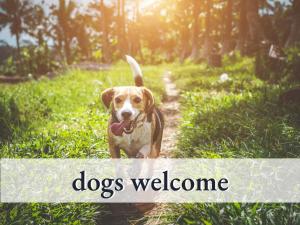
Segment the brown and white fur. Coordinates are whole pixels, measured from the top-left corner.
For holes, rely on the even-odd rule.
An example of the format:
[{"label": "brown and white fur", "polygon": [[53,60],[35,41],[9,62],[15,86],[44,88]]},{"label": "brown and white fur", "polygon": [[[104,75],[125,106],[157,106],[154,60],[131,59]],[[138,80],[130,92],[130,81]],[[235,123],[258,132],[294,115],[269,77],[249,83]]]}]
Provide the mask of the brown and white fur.
[{"label": "brown and white fur", "polygon": [[[160,151],[164,125],[164,121],[163,116],[159,109],[155,106],[154,99],[152,92],[143,86],[142,71],[136,60],[129,56],[125,56],[129,64],[133,73],[136,86],[125,86],[109,88],[102,92],[101,97],[102,97],[102,101],[107,108],[111,108],[111,115],[108,126],[108,138],[110,154],[112,158],[120,158],[120,149],[124,150],[129,157],[148,158],[155,158],[159,156]],[[110,125],[117,122],[122,122],[123,120],[129,118],[132,122],[138,117],[138,126],[134,129],[132,133],[123,133],[122,136],[117,136],[113,134],[110,128]]]}]

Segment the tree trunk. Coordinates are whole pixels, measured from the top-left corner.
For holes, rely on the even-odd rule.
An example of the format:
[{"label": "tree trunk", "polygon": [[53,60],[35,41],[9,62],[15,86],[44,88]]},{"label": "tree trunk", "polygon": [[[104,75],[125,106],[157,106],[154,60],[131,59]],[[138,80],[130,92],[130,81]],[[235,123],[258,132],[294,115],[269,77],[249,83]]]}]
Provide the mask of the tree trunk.
[{"label": "tree trunk", "polygon": [[240,10],[239,17],[240,15],[239,22],[239,34],[237,46],[237,50],[243,55],[245,54],[245,47],[247,35],[248,26],[246,12],[247,11],[246,0],[240,0],[240,4],[239,6]]},{"label": "tree trunk", "polygon": [[127,53],[128,49],[128,45],[126,33],[126,19],[125,4],[125,0],[122,0],[122,9],[121,7],[122,15],[121,25],[122,31],[122,49],[123,53],[122,57]]},{"label": "tree trunk", "polygon": [[104,0],[101,0],[100,5],[101,9],[101,13],[102,29],[102,47],[103,59],[105,63],[109,63],[111,62],[111,58],[109,44],[108,29],[107,25],[108,25],[106,9],[105,7]]},{"label": "tree trunk", "polygon": [[232,10],[233,2],[232,0],[228,0],[225,14],[225,28],[222,50],[222,54],[224,54],[229,53],[232,49],[233,45],[232,47]]},{"label": "tree trunk", "polygon": [[57,35],[56,40],[57,38],[57,47],[56,49],[58,50],[60,58],[63,62],[64,58],[64,54],[63,45],[63,37],[62,32],[59,26],[57,26],[56,29]]},{"label": "tree trunk", "polygon": [[180,63],[183,63],[186,58],[186,57],[190,56],[188,54],[189,46],[189,44],[188,46],[190,36],[188,26],[186,26],[181,32],[181,50],[179,58],[180,56]]},{"label": "tree trunk", "polygon": [[295,43],[300,42],[300,0],[295,0],[293,1],[292,10],[292,19],[291,23],[290,32],[287,40],[285,46],[288,47],[293,46]]},{"label": "tree trunk", "polygon": [[21,60],[21,56],[20,43],[20,36],[18,32],[17,31],[15,35],[16,35],[17,52],[17,56],[19,62]]},{"label": "tree trunk", "polygon": [[199,22],[200,4],[201,2],[198,0],[194,0],[193,14],[194,18],[193,34],[192,41],[192,51],[191,56],[190,56],[192,60],[197,61],[199,57],[199,44],[198,46],[199,38]]},{"label": "tree trunk", "polygon": [[137,50],[136,48],[137,53],[140,57],[143,62],[143,56],[141,48],[140,31],[140,9],[139,11],[140,4],[140,0],[136,0],[136,22],[135,20],[136,26],[136,43],[137,47],[136,45]]},{"label": "tree trunk", "polygon": [[121,57],[122,51],[121,52],[122,48],[122,40],[121,23],[121,0],[117,0],[117,23],[116,21],[117,25],[117,44],[118,52],[120,53],[120,57]]},{"label": "tree trunk", "polygon": [[120,57],[123,57],[124,55],[127,51],[126,45],[127,45],[126,37],[125,24],[125,0],[118,0],[118,7],[117,5],[118,11],[118,48],[120,53]]},{"label": "tree trunk", "polygon": [[187,56],[188,50],[188,32],[183,32],[187,34],[183,34],[182,41],[181,40],[182,46],[179,60],[181,64],[182,63],[183,63]]},{"label": "tree trunk", "polygon": [[64,49],[66,58],[67,64],[71,64],[71,52],[70,45],[70,41],[67,34],[64,34],[65,38],[64,39]]},{"label": "tree trunk", "polygon": [[21,54],[20,41],[20,35],[17,31],[15,35],[16,37],[17,53],[17,61],[16,63],[17,73],[22,73],[22,66],[23,66]]},{"label": "tree trunk", "polygon": [[257,45],[259,44],[263,37],[263,34],[260,22],[259,13],[259,5],[257,0],[247,0],[247,21],[249,25],[249,30],[250,40]]},{"label": "tree trunk", "polygon": [[131,56],[137,56],[139,53],[141,56],[140,41],[140,33],[139,14],[139,4],[140,0],[135,0],[134,2],[135,4],[133,17],[133,21],[128,24],[128,34],[127,32],[128,38],[128,42],[129,48],[128,50]]},{"label": "tree trunk", "polygon": [[58,21],[59,25],[61,28],[62,33],[63,47],[66,60],[67,64],[71,64],[71,55],[70,44],[70,40],[68,32],[69,31],[67,21],[66,8],[67,8],[65,0],[60,0],[59,3],[59,10]]},{"label": "tree trunk", "polygon": [[212,48],[211,33],[211,15],[212,1],[210,0],[206,0],[206,11],[205,28],[205,40],[201,56],[203,57],[201,58],[205,58],[207,59],[212,52]]}]

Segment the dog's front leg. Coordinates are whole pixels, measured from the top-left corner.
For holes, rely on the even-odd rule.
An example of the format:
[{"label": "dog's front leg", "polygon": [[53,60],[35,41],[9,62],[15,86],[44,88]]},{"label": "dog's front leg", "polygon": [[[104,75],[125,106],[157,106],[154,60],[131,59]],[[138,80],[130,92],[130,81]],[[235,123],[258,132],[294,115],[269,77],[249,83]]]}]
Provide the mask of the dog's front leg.
[{"label": "dog's front leg", "polygon": [[120,148],[114,144],[110,141],[109,144],[109,148],[110,154],[112,158],[120,158]]},{"label": "dog's front leg", "polygon": [[151,151],[151,146],[149,143],[148,145],[144,145],[139,151],[136,156],[136,158],[147,158],[149,155]]}]

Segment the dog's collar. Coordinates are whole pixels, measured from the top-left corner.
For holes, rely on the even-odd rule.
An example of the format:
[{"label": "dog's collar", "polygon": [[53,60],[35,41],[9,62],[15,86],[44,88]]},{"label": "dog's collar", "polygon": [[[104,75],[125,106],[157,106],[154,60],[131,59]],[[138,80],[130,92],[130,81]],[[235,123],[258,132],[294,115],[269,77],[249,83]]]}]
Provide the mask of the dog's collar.
[{"label": "dog's collar", "polygon": [[131,134],[134,130],[135,129],[142,126],[147,117],[146,114],[139,120],[139,117],[144,113],[140,112],[131,123],[130,129],[126,130],[128,129],[124,129],[124,132],[127,134]]}]

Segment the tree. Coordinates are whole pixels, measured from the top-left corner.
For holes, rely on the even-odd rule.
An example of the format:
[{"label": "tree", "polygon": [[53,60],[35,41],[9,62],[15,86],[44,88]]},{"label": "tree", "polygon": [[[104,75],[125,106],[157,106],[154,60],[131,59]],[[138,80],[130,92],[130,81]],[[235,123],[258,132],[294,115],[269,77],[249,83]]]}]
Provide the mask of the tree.
[{"label": "tree", "polygon": [[222,50],[222,54],[225,54],[231,51],[232,49],[232,22],[233,6],[233,2],[232,0],[228,0],[225,12],[225,30],[223,40]]},{"label": "tree", "polygon": [[50,25],[45,15],[45,13],[43,9],[40,5],[34,5],[29,16],[26,17],[24,30],[32,37],[35,38],[39,46],[42,46],[45,42],[45,36],[48,36],[50,31],[49,29]]},{"label": "tree", "polygon": [[102,50],[103,54],[104,62],[109,63],[111,62],[111,56],[109,44],[108,28],[109,22],[108,7],[107,9],[104,3],[104,0],[101,0],[101,3],[100,3],[102,23],[101,25],[102,29]]},{"label": "tree", "polygon": [[211,38],[211,18],[212,4],[212,0],[206,0],[206,5],[205,3],[206,8],[205,13],[206,13],[205,24],[205,31],[204,38],[205,38],[204,42],[204,46],[202,52],[202,56],[203,58],[207,58],[212,52],[212,46],[213,44]]},{"label": "tree", "polygon": [[67,4],[65,0],[59,0],[59,3],[58,8],[54,5],[51,7],[52,11],[52,15],[56,17],[56,23],[54,24],[54,28],[56,37],[53,39],[57,39],[59,48],[64,50],[64,55],[68,64],[72,63],[71,49],[70,45],[72,40],[75,35],[74,34],[74,25],[73,14],[76,8],[76,4],[72,0],[68,1],[68,3]]},{"label": "tree", "polygon": [[128,45],[126,31],[126,19],[125,4],[125,0],[118,0],[117,3],[117,34],[118,48],[120,55],[120,57],[122,57],[127,53],[128,49]]},{"label": "tree", "polygon": [[22,32],[24,32],[24,20],[30,15],[32,8],[32,6],[29,1],[25,0],[4,0],[0,1],[0,30],[7,26],[9,26],[10,31],[12,35],[14,35],[16,39],[17,51],[18,60],[21,60],[20,53],[20,37]]},{"label": "tree", "polygon": [[243,56],[245,52],[245,47],[247,36],[248,29],[248,25],[246,13],[247,9],[246,2],[246,0],[240,0],[239,7],[240,10],[239,15],[238,34],[237,51],[238,49]]},{"label": "tree", "polygon": [[143,60],[143,56],[141,50],[140,31],[141,26],[140,25],[140,9],[139,11],[140,4],[140,0],[135,0],[134,3],[134,15],[132,20],[130,21],[128,21],[128,37],[129,51],[131,55],[135,56],[139,55],[141,59],[142,62]]},{"label": "tree", "polygon": [[192,9],[193,5],[191,1],[177,0],[179,1],[173,2],[175,3],[175,7],[173,8],[171,7],[174,12],[173,24],[172,28],[176,30],[178,32],[177,39],[179,50],[178,48],[179,54],[179,61],[182,63],[186,58],[186,57],[190,56],[190,45],[191,29],[190,25],[192,21],[193,17],[193,11]]},{"label": "tree", "polygon": [[257,0],[248,0],[246,1],[247,3],[247,21],[249,25],[249,34],[251,42],[256,46],[258,45],[261,40],[262,40],[264,35],[262,30],[261,27],[260,19],[259,14],[259,4]]},{"label": "tree", "polygon": [[77,12],[75,17],[74,20],[74,24],[76,27],[76,29],[74,29],[75,35],[74,33],[76,40],[77,40],[79,49],[80,57],[82,57],[85,59],[89,59],[90,55],[91,45],[91,38],[87,30],[88,29],[90,24],[91,24],[91,18],[89,15],[83,14]]},{"label": "tree", "polygon": [[285,45],[288,47],[293,45],[298,42],[300,42],[300,0],[294,0],[292,6],[291,24],[289,35]]},{"label": "tree", "polygon": [[106,5],[104,0],[99,0],[101,1],[96,1],[89,4],[89,11],[93,13],[92,14],[91,27],[95,33],[93,36],[95,37],[94,46],[95,44],[95,49],[101,50],[102,56],[102,61],[106,63],[110,63],[112,59],[113,45],[114,41],[110,41],[110,39],[115,39],[113,25],[115,25],[113,18],[114,14],[114,7],[110,6],[107,3]]},{"label": "tree", "polygon": [[192,44],[192,48],[191,59],[197,61],[199,52],[199,22],[200,4],[201,2],[198,0],[194,0],[193,5],[193,29]]}]

